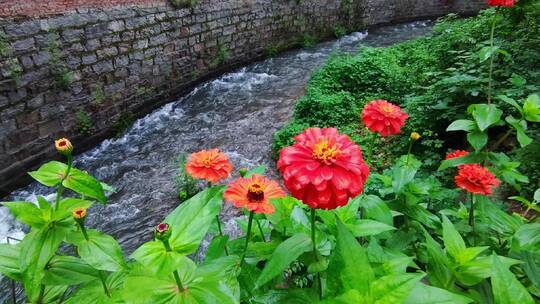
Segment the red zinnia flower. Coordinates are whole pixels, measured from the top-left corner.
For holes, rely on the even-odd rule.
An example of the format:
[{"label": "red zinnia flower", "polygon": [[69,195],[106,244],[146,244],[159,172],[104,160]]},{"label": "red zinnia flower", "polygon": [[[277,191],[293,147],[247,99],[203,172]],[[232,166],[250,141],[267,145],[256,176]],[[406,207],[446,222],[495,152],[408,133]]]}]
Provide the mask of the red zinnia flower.
[{"label": "red zinnia flower", "polygon": [[233,203],[236,208],[245,208],[256,213],[261,213],[270,214],[275,211],[275,207],[271,204],[269,200],[274,198],[278,198],[286,196],[285,191],[281,188],[277,182],[256,174],[249,178],[240,178],[236,180],[229,185],[224,193],[224,199],[229,202]]},{"label": "red zinnia flower", "polygon": [[456,150],[451,152],[450,152],[446,155],[445,160],[450,160],[448,159],[456,158],[468,155],[469,153],[468,151],[462,150]]},{"label": "red zinnia flower", "polygon": [[194,178],[199,179],[204,179],[210,182],[217,182],[228,177],[233,168],[227,156],[216,148],[211,150],[204,150],[191,154],[185,166],[186,172]]},{"label": "red zinnia flower", "polygon": [[400,107],[384,100],[374,100],[367,104],[364,108],[361,115],[363,122],[369,130],[379,133],[381,136],[385,136],[397,134],[400,132],[400,128],[404,125],[405,121],[408,117],[408,115],[402,111]]},{"label": "red zinnia flower", "polygon": [[310,128],[295,137],[296,143],[280,151],[280,158],[277,164],[278,168],[283,176],[286,186],[293,196],[313,208],[324,209],[333,209],[347,204],[349,199],[358,195],[363,191],[363,186],[370,172],[369,168],[364,162],[360,147],[350,140],[348,136],[339,134],[336,128]]},{"label": "red zinnia flower", "polygon": [[455,175],[455,182],[458,187],[463,189],[473,194],[490,195],[493,189],[497,187],[501,182],[489,171],[485,168],[478,164],[467,164],[459,166],[457,177]]},{"label": "red zinnia flower", "polygon": [[514,6],[514,5],[516,1],[514,0],[487,0],[487,4],[490,6],[499,6],[510,7]]}]

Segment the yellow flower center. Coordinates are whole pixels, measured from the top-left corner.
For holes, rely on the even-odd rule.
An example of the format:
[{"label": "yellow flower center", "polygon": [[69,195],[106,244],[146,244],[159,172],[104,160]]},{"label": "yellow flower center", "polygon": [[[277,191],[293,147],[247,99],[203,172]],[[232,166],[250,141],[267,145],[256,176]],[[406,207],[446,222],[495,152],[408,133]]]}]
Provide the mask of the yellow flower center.
[{"label": "yellow flower center", "polygon": [[258,182],[252,182],[248,187],[248,191],[247,196],[250,201],[255,202],[262,201],[264,198],[264,185]]},{"label": "yellow flower center", "polygon": [[208,168],[212,166],[213,164],[213,158],[212,156],[208,156],[208,157],[202,160],[202,165]]},{"label": "yellow flower center", "polygon": [[396,109],[390,105],[386,104],[381,106],[381,110],[387,115],[392,114],[396,111]]},{"label": "yellow flower center", "polygon": [[313,149],[312,155],[314,159],[318,160],[324,163],[327,163],[335,161],[337,156],[339,155],[340,151],[336,144],[335,144],[331,146],[330,145],[329,141],[327,139],[323,139],[316,144],[315,145]]}]

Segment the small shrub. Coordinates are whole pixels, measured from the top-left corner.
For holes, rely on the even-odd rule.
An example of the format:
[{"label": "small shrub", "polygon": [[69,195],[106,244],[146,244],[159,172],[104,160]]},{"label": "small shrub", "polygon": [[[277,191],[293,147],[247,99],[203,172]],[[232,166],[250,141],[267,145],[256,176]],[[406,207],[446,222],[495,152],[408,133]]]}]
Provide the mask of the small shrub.
[{"label": "small shrub", "polygon": [[92,121],[90,117],[87,112],[81,110],[77,112],[76,116],[76,120],[77,130],[79,134],[87,136],[92,134],[92,127],[93,129]]},{"label": "small shrub", "polygon": [[172,5],[177,8],[186,8],[186,7],[190,8],[194,7],[198,4],[199,0],[169,0]]},{"label": "small shrub", "polygon": [[130,127],[132,126],[135,120],[135,116],[133,113],[129,112],[125,112],[120,114],[113,124],[113,129],[117,135],[121,134]]},{"label": "small shrub", "polygon": [[317,37],[313,35],[309,34],[304,34],[303,39],[303,47],[306,48],[311,48],[315,46],[319,41]]},{"label": "small shrub", "polygon": [[333,31],[336,38],[340,38],[346,35],[349,31],[346,27],[342,26],[336,26]]},{"label": "small shrub", "polygon": [[229,53],[228,49],[224,46],[221,46],[218,50],[215,56],[211,62],[210,61],[210,66],[211,68],[215,68],[223,64],[227,61],[229,57]]}]

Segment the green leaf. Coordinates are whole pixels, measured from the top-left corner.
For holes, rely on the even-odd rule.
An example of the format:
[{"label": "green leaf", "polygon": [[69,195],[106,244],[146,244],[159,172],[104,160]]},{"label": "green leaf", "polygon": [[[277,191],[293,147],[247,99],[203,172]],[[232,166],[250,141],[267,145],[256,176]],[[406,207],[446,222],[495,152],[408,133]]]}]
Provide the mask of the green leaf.
[{"label": "green leaf", "polygon": [[446,289],[450,289],[454,283],[452,271],[450,269],[450,262],[447,257],[445,253],[438,243],[431,237],[427,231],[423,231],[426,239],[426,243],[425,243],[429,258],[427,262],[427,272],[429,281],[432,285]]},{"label": "green leaf", "polygon": [[523,114],[524,118],[528,121],[535,122],[540,122],[540,97],[536,94],[532,94],[534,95],[529,95],[527,99],[525,101],[523,107]]},{"label": "green leaf", "polygon": [[294,235],[283,242],[278,246],[272,255],[271,259],[267,262],[261,274],[257,279],[255,286],[255,289],[263,285],[284,271],[286,267],[290,265],[295,260],[303,253],[309,251],[312,247],[312,242],[310,238],[307,234],[300,233]]},{"label": "green leaf", "polygon": [[10,244],[0,244],[0,273],[14,280],[21,281],[21,273],[19,261],[19,258],[21,251],[20,245]]},{"label": "green leaf", "polygon": [[447,128],[446,131],[468,131],[466,132],[472,131],[477,128],[476,127],[475,122],[471,120],[463,119],[459,119],[461,120],[456,120],[451,123]]},{"label": "green leaf", "polygon": [[371,289],[371,297],[374,299],[373,304],[399,303],[403,303],[411,293],[416,285],[424,276],[424,274],[414,274],[401,274],[397,275],[395,274],[382,277],[373,282]]},{"label": "green leaf", "polygon": [[376,235],[388,231],[395,230],[396,228],[392,226],[388,225],[384,223],[372,220],[358,220],[353,224],[347,224],[346,226],[351,230],[355,237],[363,237],[367,236]]},{"label": "green leaf", "polygon": [[443,240],[445,247],[448,252],[453,258],[457,260],[462,252],[466,249],[465,243],[458,231],[457,231],[453,225],[446,216],[442,214],[443,223],[442,221],[443,234]]},{"label": "green leaf", "polygon": [[480,131],[484,131],[491,126],[499,122],[502,115],[502,110],[498,109],[496,105],[492,104],[488,105],[489,104],[474,104],[469,107],[469,110],[474,118],[478,127]]},{"label": "green leaf", "polygon": [[413,180],[421,164],[418,160],[411,156],[407,162],[407,155],[404,155],[399,159],[397,164],[392,168],[392,185],[394,193],[399,193],[403,188],[407,184]]},{"label": "green leaf", "polygon": [[515,86],[520,88],[524,86],[527,82],[526,79],[519,75],[515,73],[512,73],[510,80],[511,83]]},{"label": "green leaf", "polygon": [[483,158],[481,154],[475,153],[471,153],[465,156],[453,158],[446,160],[443,161],[438,169],[440,171],[444,170],[448,168],[455,167],[464,164],[478,163],[482,161]]},{"label": "green leaf", "polygon": [[508,104],[512,106],[520,113],[522,113],[523,109],[522,108],[515,100],[504,95],[498,95],[497,98]]},{"label": "green leaf", "polygon": [[505,120],[516,130],[518,142],[519,142],[521,147],[524,147],[528,145],[533,141],[530,137],[526,135],[527,124],[525,120],[520,120],[516,119],[512,116],[508,116]]},{"label": "green leaf", "polygon": [[385,202],[377,196],[373,195],[368,195],[364,196],[360,196],[361,199],[360,206],[365,212],[365,218],[373,219],[391,226],[393,225],[393,218],[391,210]]},{"label": "green leaf", "polygon": [[51,161],[44,164],[36,171],[27,173],[37,181],[42,184],[49,187],[55,186],[60,183],[67,170],[68,166],[66,164],[56,161]]},{"label": "green leaf", "polygon": [[43,284],[48,285],[75,285],[95,280],[99,278],[99,272],[79,258],[70,256],[54,256],[49,263],[43,279]]},{"label": "green leaf", "polygon": [[480,151],[487,143],[488,141],[488,136],[485,132],[477,131],[473,131],[475,132],[468,133],[467,136],[467,140],[476,151]]},{"label": "green leaf", "polygon": [[[469,286],[473,286],[480,283],[487,278],[491,276],[492,272],[493,265],[493,260],[491,256],[485,256],[483,257],[478,257],[475,259],[458,266],[454,270],[455,275],[460,282],[464,285]],[[520,261],[513,259],[504,257],[500,257],[500,261],[506,266],[504,267],[509,267],[520,263]]]},{"label": "green leaf", "polygon": [[264,165],[260,165],[250,170],[245,174],[245,178],[249,178],[253,175],[255,174],[260,175],[264,175],[265,171],[266,171],[266,167]]},{"label": "green leaf", "polygon": [[[368,292],[369,288],[375,277],[374,273],[370,265],[367,254],[367,250],[360,245],[351,233],[339,219],[336,219],[337,223],[337,227],[336,246],[330,260],[327,273],[328,274],[326,288],[327,294],[340,294],[354,288],[364,294]],[[363,271],[358,271],[360,269]]]},{"label": "green leaf", "polygon": [[88,230],[87,232],[89,240],[87,240],[79,233],[73,236],[71,236],[69,241],[76,245],[79,256],[88,264],[97,269],[107,271],[120,271],[126,268],[126,266],[121,248],[114,238],[106,234],[104,234],[96,230]]},{"label": "green leaf", "polygon": [[205,257],[205,261],[209,261],[225,256],[225,248],[226,248],[229,238],[228,234],[223,236],[215,236],[212,240],[209,246]]},{"label": "green leaf", "polygon": [[515,303],[526,304],[533,304],[534,300],[523,285],[518,281],[514,275],[500,260],[498,256],[494,255],[492,257],[493,261],[492,266],[493,266],[491,279],[492,285],[492,289],[495,300],[496,303],[503,304],[511,304]]},{"label": "green leaf", "polygon": [[274,229],[280,232],[285,235],[289,235],[293,233],[292,228],[291,215],[294,207],[299,205],[299,201],[292,196],[288,196],[283,198],[271,200],[271,202],[275,208],[275,212],[271,214],[267,215],[268,220],[273,224]]},{"label": "green leaf", "polygon": [[222,185],[217,187],[211,187],[197,194],[183,203],[170,214],[166,217],[165,222],[171,226],[172,230],[172,234],[169,240],[172,249],[177,252],[185,255],[194,253],[220,211],[222,203],[222,195],[224,188]]},{"label": "green leaf", "polygon": [[533,198],[535,200],[533,201],[540,202],[540,188],[538,189],[534,192]]},{"label": "green leaf", "polygon": [[414,288],[408,297],[403,304],[466,304],[474,301],[470,299],[461,295],[455,294],[443,289],[423,284],[424,283],[418,283]]},{"label": "green leaf", "polygon": [[485,46],[480,50],[478,54],[481,63],[485,61],[495,54],[496,54],[500,47],[498,46]]},{"label": "green leaf", "polygon": [[513,241],[512,248],[519,250],[524,250],[534,252],[540,251],[540,223],[530,223],[532,224],[527,224],[520,226],[516,232],[513,237]]},{"label": "green leaf", "polygon": [[34,228],[41,228],[48,223],[50,219],[44,219],[44,215],[43,211],[34,204],[30,202],[5,202],[1,204],[8,208],[18,221],[22,223],[30,226]]},{"label": "green leaf", "polygon": [[164,244],[160,241],[152,241],[143,244],[130,256],[139,262],[148,269],[160,276],[168,275],[174,271],[177,267],[177,265],[181,264],[183,259],[185,259],[184,255],[174,251],[166,251]]},{"label": "green leaf", "polygon": [[106,199],[104,191],[102,186],[100,182],[93,177],[86,173],[80,170],[75,168],[71,168],[69,175],[63,182],[63,186],[74,191],[82,196],[87,197],[93,198],[97,200],[102,203],[106,203]]}]

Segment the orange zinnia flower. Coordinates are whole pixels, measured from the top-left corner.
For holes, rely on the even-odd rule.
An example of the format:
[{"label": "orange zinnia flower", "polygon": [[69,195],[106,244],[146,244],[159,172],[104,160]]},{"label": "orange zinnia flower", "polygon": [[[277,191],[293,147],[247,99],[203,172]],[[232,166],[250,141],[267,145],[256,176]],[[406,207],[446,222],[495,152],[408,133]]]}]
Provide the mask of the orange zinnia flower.
[{"label": "orange zinnia flower", "polygon": [[271,214],[275,211],[275,207],[269,202],[270,199],[283,197],[287,195],[284,190],[279,186],[277,182],[256,174],[249,178],[240,178],[236,180],[229,185],[224,193],[224,199],[229,202],[233,203],[236,208],[245,208],[256,213],[260,213]]},{"label": "orange zinnia flower", "polygon": [[216,149],[204,150],[191,154],[185,166],[185,169],[188,174],[194,178],[199,179],[204,179],[210,182],[217,182],[228,177],[233,168],[231,163],[229,161],[228,156]]},{"label": "orange zinnia flower", "polygon": [[85,208],[77,208],[72,212],[72,216],[76,219],[81,219],[85,218],[87,213]]},{"label": "orange zinnia flower", "polygon": [[490,195],[493,189],[497,187],[501,182],[489,171],[485,168],[478,164],[466,164],[459,166],[458,174],[455,178],[455,182],[458,187],[467,191],[470,193],[484,195]]},{"label": "orange zinnia flower", "polygon": [[361,114],[362,121],[369,130],[379,133],[382,136],[394,135],[400,133],[400,128],[404,125],[408,115],[402,111],[400,107],[385,100],[375,100],[368,103],[364,108]]}]

